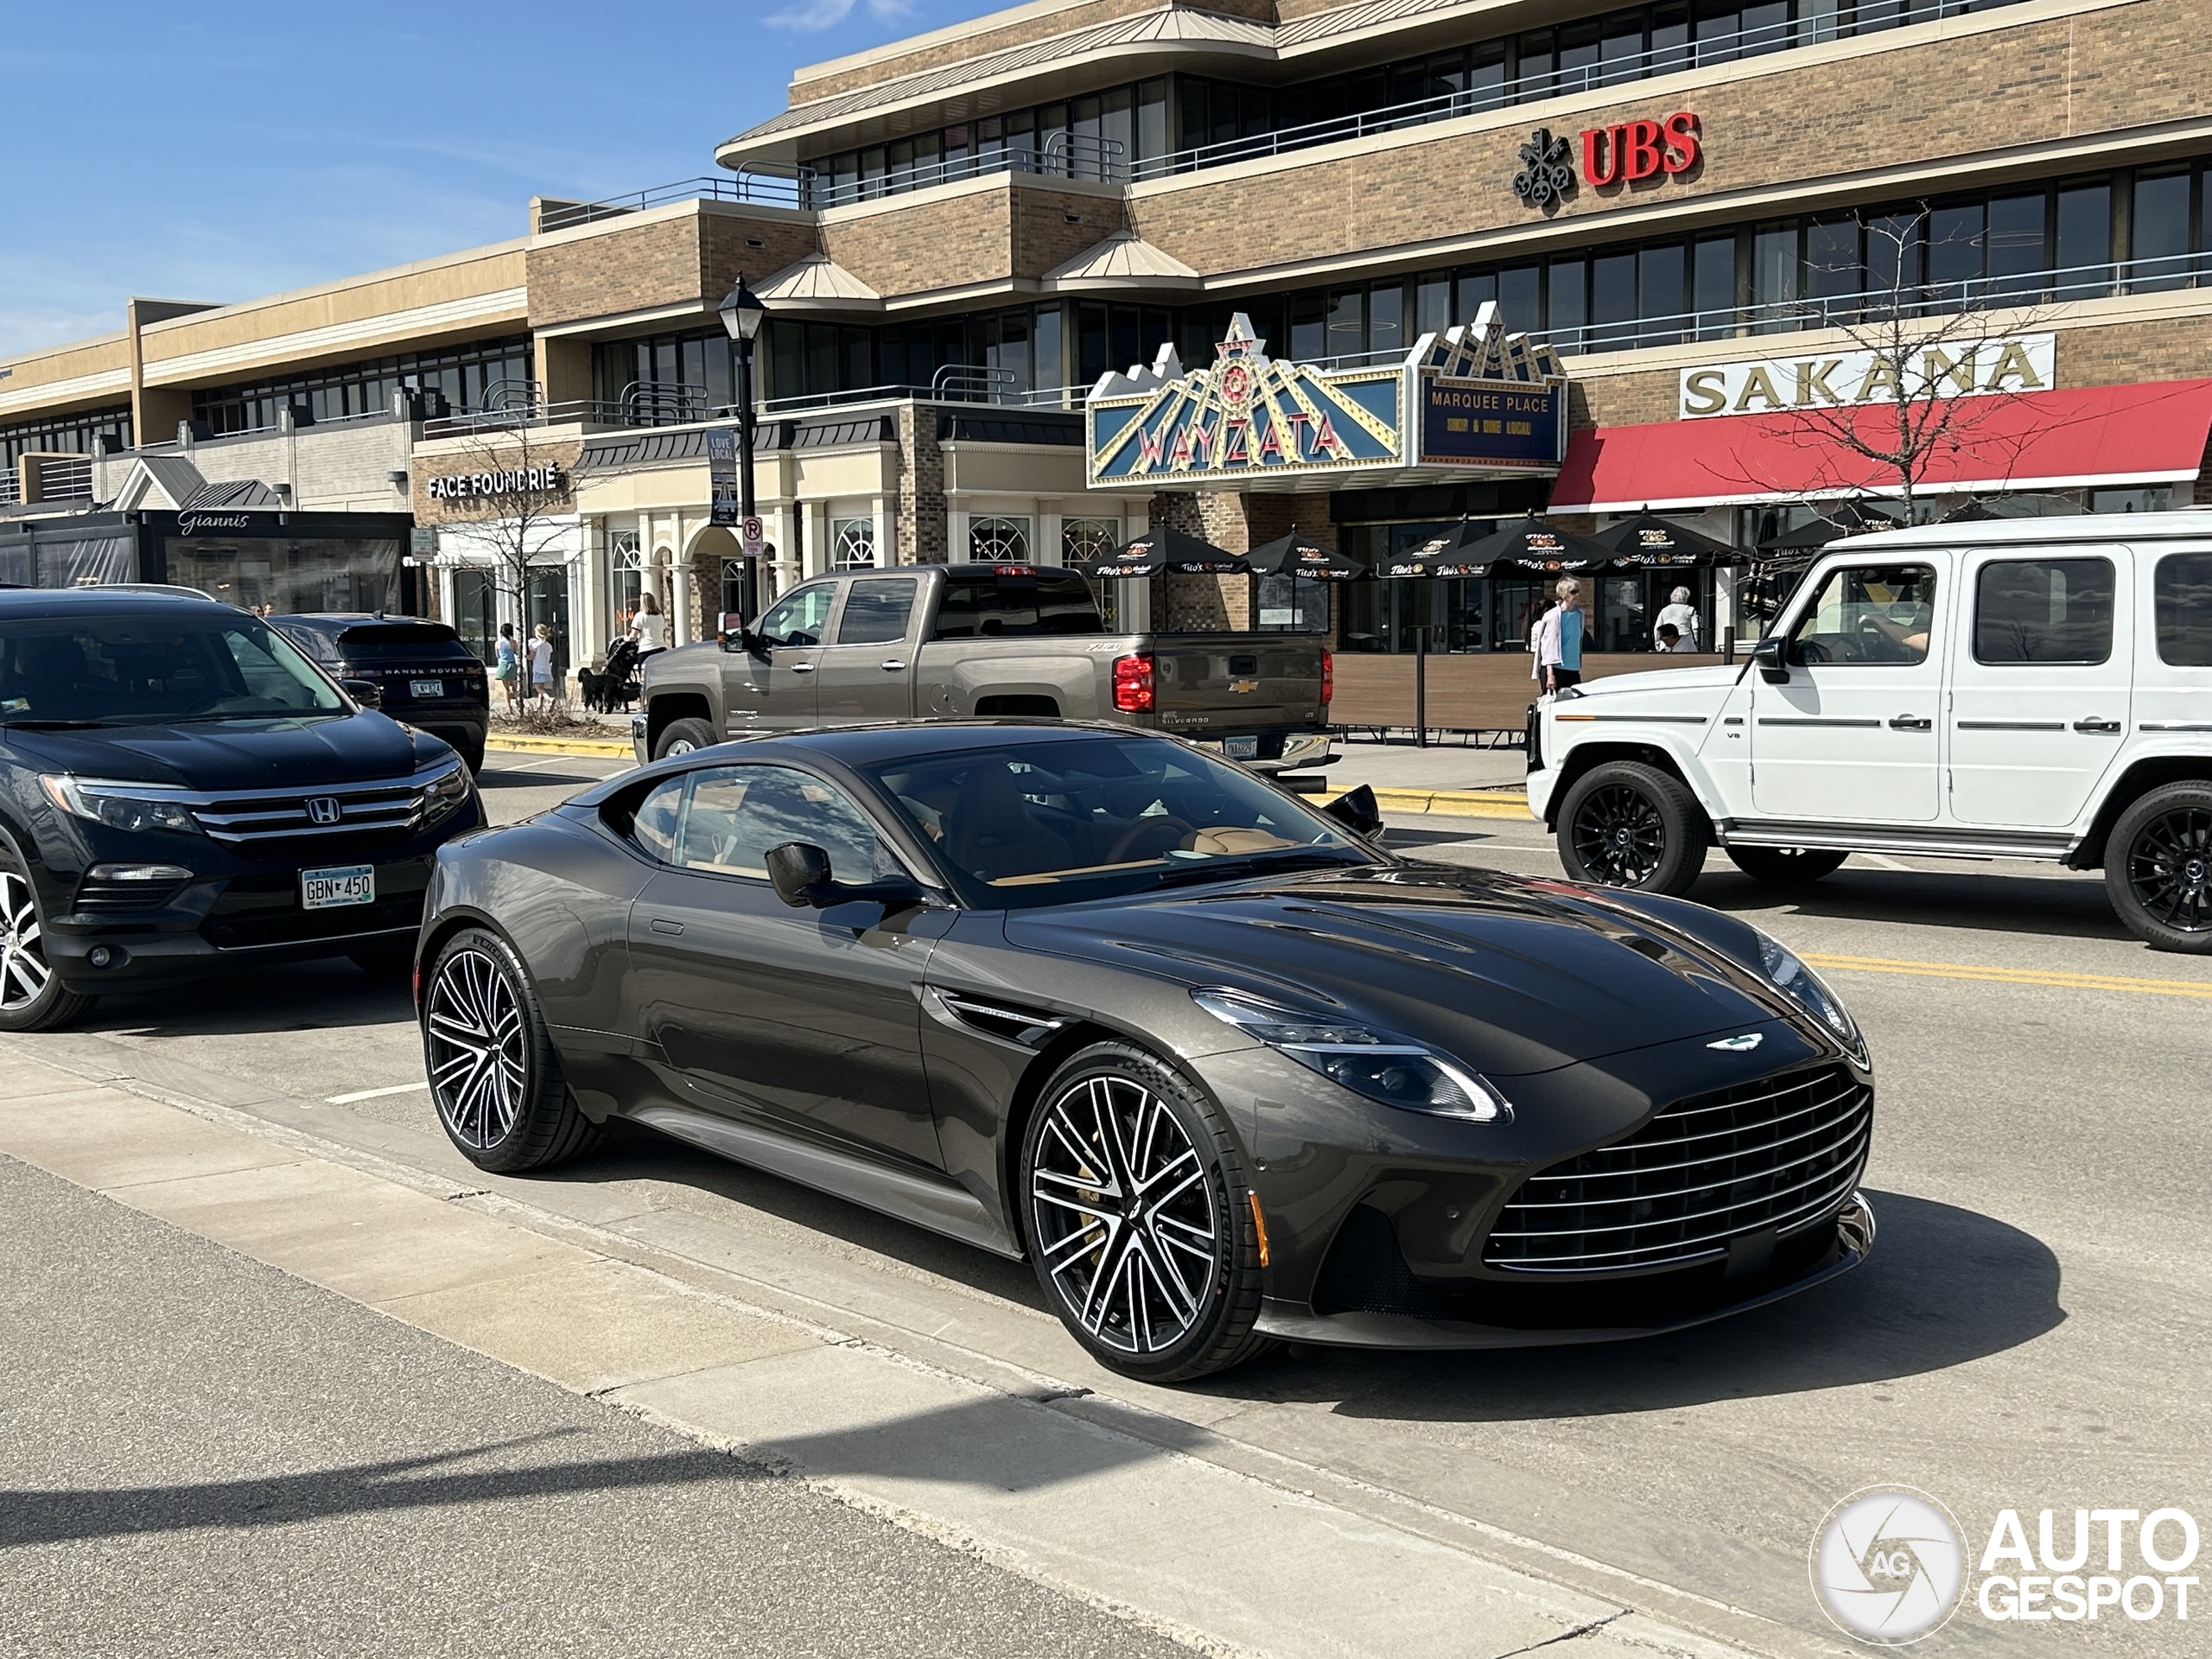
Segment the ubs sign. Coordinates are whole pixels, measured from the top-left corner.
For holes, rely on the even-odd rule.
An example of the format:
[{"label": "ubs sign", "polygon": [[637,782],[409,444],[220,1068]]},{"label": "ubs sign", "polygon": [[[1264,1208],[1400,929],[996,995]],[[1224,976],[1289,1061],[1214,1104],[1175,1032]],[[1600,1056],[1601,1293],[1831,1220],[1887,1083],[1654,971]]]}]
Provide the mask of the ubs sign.
[{"label": "ubs sign", "polygon": [[[1644,118],[1581,130],[1579,136],[1580,182],[1598,188],[1684,174],[1697,165],[1703,153],[1699,118],[1694,112],[1682,110],[1659,120]],[[1529,206],[1546,208],[1572,192],[1577,184],[1576,150],[1564,136],[1540,127],[1518,150],[1524,167],[1511,180],[1514,194]]]}]

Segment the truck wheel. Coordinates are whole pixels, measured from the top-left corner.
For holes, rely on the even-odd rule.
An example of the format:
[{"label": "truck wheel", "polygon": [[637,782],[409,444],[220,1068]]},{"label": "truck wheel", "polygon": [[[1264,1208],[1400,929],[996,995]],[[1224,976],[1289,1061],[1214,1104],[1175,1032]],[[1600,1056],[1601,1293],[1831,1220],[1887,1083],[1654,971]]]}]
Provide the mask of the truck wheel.
[{"label": "truck wheel", "polygon": [[1701,871],[1709,840],[1709,823],[1694,796],[1678,778],[1649,765],[1626,761],[1599,765],[1568,790],[1557,820],[1557,845],[1561,861],[1570,877],[1592,883],[1679,895],[1687,893]]},{"label": "truck wheel", "polygon": [[1728,856],[1742,873],[1758,880],[1783,886],[1806,885],[1821,880],[1841,866],[1848,855],[1841,851],[1808,848],[1738,847],[1731,845],[1725,849]]},{"label": "truck wheel", "polygon": [[655,745],[654,759],[660,760],[687,753],[715,745],[720,741],[708,720],[693,717],[673,721],[661,734]]},{"label": "truck wheel", "polygon": [[2212,784],[2186,781],[2151,791],[2129,807],[2115,823],[2106,849],[2105,875],[2111,904],[2124,925],[2154,950],[2212,955]]}]

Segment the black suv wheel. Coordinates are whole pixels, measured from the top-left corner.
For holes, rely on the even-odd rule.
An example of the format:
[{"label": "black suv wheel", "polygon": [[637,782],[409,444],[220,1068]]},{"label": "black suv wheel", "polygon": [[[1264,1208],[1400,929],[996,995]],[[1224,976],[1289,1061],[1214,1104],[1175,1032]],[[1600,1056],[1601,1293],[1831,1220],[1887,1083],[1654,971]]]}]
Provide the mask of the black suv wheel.
[{"label": "black suv wheel", "polygon": [[0,841],[0,1031],[29,1032],[54,1028],[76,1019],[90,1008],[98,999],[67,991],[47,957],[44,919],[27,868],[6,843]]},{"label": "black suv wheel", "polygon": [[1709,823],[1694,796],[1678,778],[1648,764],[1623,761],[1599,765],[1569,787],[1558,815],[1556,836],[1559,855],[1570,877],[1592,883],[1679,895],[1686,893],[1701,872],[1710,838]]},{"label": "black suv wheel", "polygon": [[2105,874],[2109,899],[2121,922],[2154,950],[2212,955],[2212,784],[2184,781],[2153,790],[2128,807],[2114,825],[2106,849]]}]

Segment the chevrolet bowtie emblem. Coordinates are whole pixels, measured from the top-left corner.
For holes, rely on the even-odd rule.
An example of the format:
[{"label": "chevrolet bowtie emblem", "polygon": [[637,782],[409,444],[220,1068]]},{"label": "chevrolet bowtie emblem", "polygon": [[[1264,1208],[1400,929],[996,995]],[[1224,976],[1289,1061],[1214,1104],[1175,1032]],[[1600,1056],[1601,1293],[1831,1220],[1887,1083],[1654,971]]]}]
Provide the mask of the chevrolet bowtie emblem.
[{"label": "chevrolet bowtie emblem", "polygon": [[1755,1032],[1730,1037],[1707,1043],[1707,1046],[1711,1049],[1732,1052],[1744,1052],[1757,1049],[1764,1040],[1764,1033]]},{"label": "chevrolet bowtie emblem", "polygon": [[1257,679],[1245,678],[1232,680],[1230,689],[1235,694],[1250,694],[1255,692],[1258,688]]}]

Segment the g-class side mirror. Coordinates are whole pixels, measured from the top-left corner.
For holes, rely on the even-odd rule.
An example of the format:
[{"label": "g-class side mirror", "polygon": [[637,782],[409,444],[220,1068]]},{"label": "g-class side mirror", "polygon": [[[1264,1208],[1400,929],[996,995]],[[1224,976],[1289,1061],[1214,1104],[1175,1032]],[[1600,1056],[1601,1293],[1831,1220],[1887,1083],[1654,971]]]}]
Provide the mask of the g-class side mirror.
[{"label": "g-class side mirror", "polygon": [[1752,646],[1750,655],[1751,662],[1758,667],[1763,679],[1769,683],[1779,683],[1789,682],[1790,676],[1786,657],[1787,641],[1785,637],[1777,634],[1764,637]]},{"label": "g-class side mirror", "polygon": [[1382,819],[1373,788],[1363,784],[1322,808],[1324,814],[1344,824],[1363,838],[1372,839],[1380,834],[1383,828]]}]

